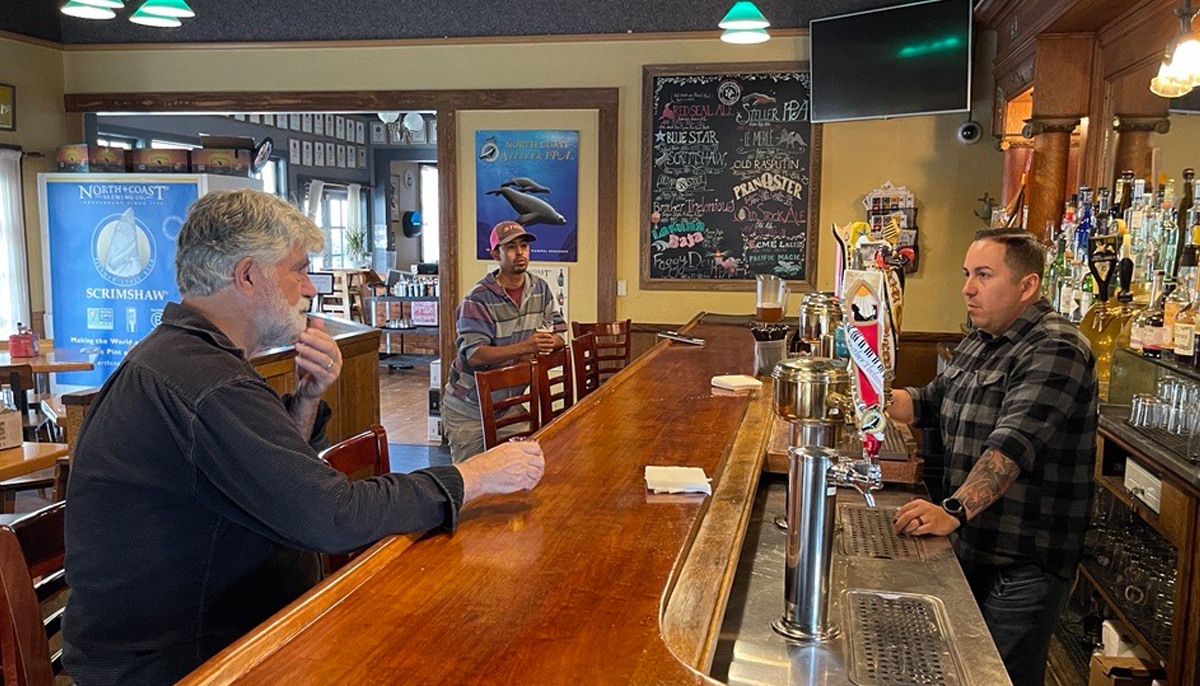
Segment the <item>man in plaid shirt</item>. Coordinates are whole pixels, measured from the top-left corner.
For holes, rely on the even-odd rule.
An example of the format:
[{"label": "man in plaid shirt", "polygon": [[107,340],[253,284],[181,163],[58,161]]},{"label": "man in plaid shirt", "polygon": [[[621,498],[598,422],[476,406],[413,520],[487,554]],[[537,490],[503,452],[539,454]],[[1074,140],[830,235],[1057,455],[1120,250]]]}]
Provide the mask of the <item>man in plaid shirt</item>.
[{"label": "man in plaid shirt", "polygon": [[965,257],[963,294],[974,329],[957,348],[949,366],[926,387],[897,390],[889,414],[896,421],[941,429],[946,449],[946,481],[952,496],[939,504],[917,499],[899,509],[895,531],[915,535],[952,535],[955,551],[1014,685],[1042,685],[1050,635],[1065,602],[1082,548],[1091,506],[1097,406],[1097,384],[1090,345],[1075,327],[1039,296],[1045,256],[1032,234],[1009,230],[986,230],[978,232]]},{"label": "man in plaid shirt", "polygon": [[543,280],[529,273],[530,250],[529,243],[537,238],[516,221],[504,221],[493,227],[490,237],[491,253],[499,268],[479,281],[458,307],[456,326],[457,353],[451,365],[442,397],[441,412],[453,462],[459,463],[484,450],[484,441],[480,402],[474,376],[475,372],[504,366],[540,353],[553,351],[566,345],[560,334],[567,329],[549,285]]}]

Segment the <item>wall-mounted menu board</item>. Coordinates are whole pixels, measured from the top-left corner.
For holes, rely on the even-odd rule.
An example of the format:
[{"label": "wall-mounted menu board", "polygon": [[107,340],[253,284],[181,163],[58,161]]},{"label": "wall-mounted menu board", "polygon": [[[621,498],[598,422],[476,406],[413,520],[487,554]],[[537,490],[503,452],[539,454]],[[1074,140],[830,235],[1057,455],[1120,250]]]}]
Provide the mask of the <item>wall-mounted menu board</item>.
[{"label": "wall-mounted menu board", "polygon": [[757,274],[772,274],[796,283],[800,289],[815,289],[818,224],[820,125],[810,124],[810,81],[806,63],[785,63],[669,66],[649,66],[644,69],[641,243],[641,287],[645,289],[751,290]]}]

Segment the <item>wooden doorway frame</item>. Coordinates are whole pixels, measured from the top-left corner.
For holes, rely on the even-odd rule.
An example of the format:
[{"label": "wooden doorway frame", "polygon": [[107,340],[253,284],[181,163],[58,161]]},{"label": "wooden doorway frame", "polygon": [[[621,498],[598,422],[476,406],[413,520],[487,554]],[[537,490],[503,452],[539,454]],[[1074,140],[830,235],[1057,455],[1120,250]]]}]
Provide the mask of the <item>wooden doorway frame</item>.
[{"label": "wooden doorway frame", "polygon": [[619,88],[551,89],[369,91],[188,92],[65,94],[64,101],[66,113],[135,112],[353,112],[358,111],[431,110],[437,111],[440,212],[443,226],[440,254],[441,295],[439,304],[440,352],[445,376],[454,354],[455,309],[461,297],[458,285],[460,275],[457,170],[457,128],[459,110],[594,110],[598,112],[598,195],[597,314],[600,321],[616,320],[616,280],[618,199],[617,176],[619,129]]}]

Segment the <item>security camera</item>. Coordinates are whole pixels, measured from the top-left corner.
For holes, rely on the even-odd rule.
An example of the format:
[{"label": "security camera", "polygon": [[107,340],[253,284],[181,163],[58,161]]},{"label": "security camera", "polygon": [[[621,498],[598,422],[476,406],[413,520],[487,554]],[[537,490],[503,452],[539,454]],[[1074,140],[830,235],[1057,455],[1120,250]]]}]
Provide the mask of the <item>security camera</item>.
[{"label": "security camera", "polygon": [[973,144],[979,141],[982,136],[982,129],[980,125],[973,121],[966,121],[959,126],[956,132],[956,137],[959,142],[966,145]]}]

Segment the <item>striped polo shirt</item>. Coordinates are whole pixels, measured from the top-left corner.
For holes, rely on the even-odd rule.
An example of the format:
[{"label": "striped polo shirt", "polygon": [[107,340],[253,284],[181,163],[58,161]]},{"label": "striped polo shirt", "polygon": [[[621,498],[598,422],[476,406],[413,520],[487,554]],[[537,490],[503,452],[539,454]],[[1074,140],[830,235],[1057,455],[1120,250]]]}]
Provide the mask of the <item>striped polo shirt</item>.
[{"label": "striped polo shirt", "polygon": [[474,372],[507,365],[510,361],[491,366],[475,367],[467,361],[480,346],[505,346],[530,338],[538,327],[549,327],[556,333],[565,333],[566,326],[549,285],[542,279],[527,272],[520,303],[515,303],[495,277],[499,270],[488,274],[478,282],[456,309],[456,341],[457,353],[450,367],[446,386],[447,402],[478,410],[479,401]]}]

